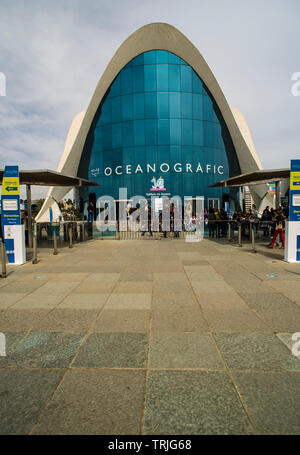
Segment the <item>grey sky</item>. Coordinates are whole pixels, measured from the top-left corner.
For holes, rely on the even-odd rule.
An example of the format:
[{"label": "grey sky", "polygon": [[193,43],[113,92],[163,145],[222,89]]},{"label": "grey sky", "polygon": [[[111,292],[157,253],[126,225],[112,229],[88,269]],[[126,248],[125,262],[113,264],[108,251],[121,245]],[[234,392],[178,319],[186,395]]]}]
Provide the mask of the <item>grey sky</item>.
[{"label": "grey sky", "polygon": [[203,55],[218,81],[230,105],[238,107],[246,118],[259,156],[265,168],[289,167],[290,159],[300,158],[300,98],[292,95],[292,73],[300,71],[300,0],[181,0],[49,0],[0,0],[0,71],[6,75],[6,97],[0,97],[0,168],[5,164],[18,164],[23,168],[57,168],[69,127],[75,115],[87,107],[97,83],[114,52],[128,36],[140,27],[150,22],[166,22],[174,26],[187,36]]}]

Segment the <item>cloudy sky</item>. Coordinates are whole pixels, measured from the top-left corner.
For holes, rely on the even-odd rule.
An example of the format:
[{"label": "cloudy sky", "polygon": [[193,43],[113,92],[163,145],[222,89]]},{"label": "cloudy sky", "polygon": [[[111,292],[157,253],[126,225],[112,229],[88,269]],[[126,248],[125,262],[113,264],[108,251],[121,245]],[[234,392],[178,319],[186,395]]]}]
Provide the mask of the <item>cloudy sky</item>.
[{"label": "cloudy sky", "polygon": [[[292,96],[292,74],[300,71],[300,0],[148,0],[42,0],[0,0],[0,73],[4,73],[6,78],[6,96],[0,96],[0,169],[6,164],[17,164],[24,169],[56,169],[63,150],[66,136],[73,118],[79,111],[86,110],[96,85],[113,54],[127,37],[141,26],[153,22],[166,22],[176,27],[187,36],[203,55],[217,79],[230,105],[238,106],[246,118],[259,156],[265,168],[289,167],[290,159],[300,158],[300,96]],[[35,189],[33,196],[41,195],[40,189]]]}]

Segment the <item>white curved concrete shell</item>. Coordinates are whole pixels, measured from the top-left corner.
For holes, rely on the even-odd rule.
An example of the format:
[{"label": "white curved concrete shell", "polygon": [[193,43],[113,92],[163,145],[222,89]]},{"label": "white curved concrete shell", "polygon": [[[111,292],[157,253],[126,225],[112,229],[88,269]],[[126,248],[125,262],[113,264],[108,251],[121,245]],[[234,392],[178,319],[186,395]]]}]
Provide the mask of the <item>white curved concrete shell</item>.
[{"label": "white curved concrete shell", "polygon": [[[66,147],[63,157],[63,163],[60,167],[61,172],[71,175],[77,175],[78,168],[85,141],[98,107],[112,82],[126,64],[138,55],[151,50],[166,50],[181,58],[192,67],[208,88],[215,100],[223,116],[235,148],[241,171],[243,173],[263,168],[256,153],[246,121],[240,112],[235,108],[230,107],[215,77],[204,59],[198,50],[182,33],[172,26],[164,23],[152,23],[141,28],[127,38],[119,48],[110,61],[98,84],[75,137],[72,147]],[[44,213],[51,204],[51,197],[59,201],[70,189],[51,188],[39,217]],[[251,188],[253,195],[257,202],[267,194],[267,185],[259,185]],[[74,130],[71,135],[74,137]]]}]

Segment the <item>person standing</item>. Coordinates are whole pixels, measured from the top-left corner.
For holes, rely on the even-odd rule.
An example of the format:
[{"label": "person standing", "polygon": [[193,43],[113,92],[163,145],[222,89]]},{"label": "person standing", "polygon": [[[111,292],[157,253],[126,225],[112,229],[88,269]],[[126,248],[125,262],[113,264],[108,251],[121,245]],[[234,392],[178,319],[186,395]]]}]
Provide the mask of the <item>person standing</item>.
[{"label": "person standing", "polygon": [[208,221],[209,237],[213,237],[212,238],[215,236],[216,228],[216,219],[215,215],[214,210],[211,206],[209,209],[208,217]]},{"label": "person standing", "polygon": [[269,245],[269,248],[273,248],[277,238],[278,233],[281,237],[282,245],[280,248],[284,248],[285,244],[284,234],[285,220],[281,209],[277,209],[279,210],[276,210],[276,217],[275,215],[276,224],[274,233],[271,245]]},{"label": "person standing", "polygon": [[25,246],[28,246],[28,228],[29,224],[28,223],[28,213],[26,209],[23,213],[22,220],[21,218],[21,223],[24,224],[25,228]]},{"label": "person standing", "polygon": [[93,222],[94,220],[94,205],[92,201],[91,200],[88,206],[88,220],[89,222]]}]

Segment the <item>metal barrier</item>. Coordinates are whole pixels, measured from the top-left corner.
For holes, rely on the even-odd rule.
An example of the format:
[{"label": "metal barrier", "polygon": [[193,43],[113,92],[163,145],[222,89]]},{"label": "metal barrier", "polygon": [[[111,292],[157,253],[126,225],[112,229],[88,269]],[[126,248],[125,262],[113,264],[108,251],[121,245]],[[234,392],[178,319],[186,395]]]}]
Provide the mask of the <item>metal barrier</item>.
[{"label": "metal barrier", "polygon": [[58,254],[57,247],[56,231],[54,228],[53,233],[53,249],[54,247],[53,255],[57,255]]},{"label": "metal barrier", "polygon": [[73,248],[73,231],[72,226],[69,226],[68,229],[69,246],[69,248]]},{"label": "metal barrier", "polygon": [[[202,239],[203,235],[199,237],[199,230],[196,236],[196,229],[188,231],[183,229],[180,231],[174,231],[174,225],[172,224],[170,230],[164,230],[161,222],[155,225],[155,229],[154,231],[153,226],[149,220],[148,226],[138,223],[134,225],[128,220],[126,221],[116,222],[116,240],[142,240],[149,239],[158,240],[162,238],[173,238],[190,239],[194,236]],[[148,227],[147,231],[145,228]]]},{"label": "metal barrier", "polygon": [[38,260],[37,262],[37,225],[38,224],[34,223],[33,228],[33,253],[32,264],[37,264]]},{"label": "metal barrier", "polygon": [[251,229],[251,235],[252,251],[254,253],[256,253],[255,240],[254,224],[252,223],[250,223]]},{"label": "metal barrier", "polygon": [[6,260],[6,252],[4,240],[1,237],[0,243],[1,241],[1,255],[2,269],[1,278],[5,278],[7,277]]}]

